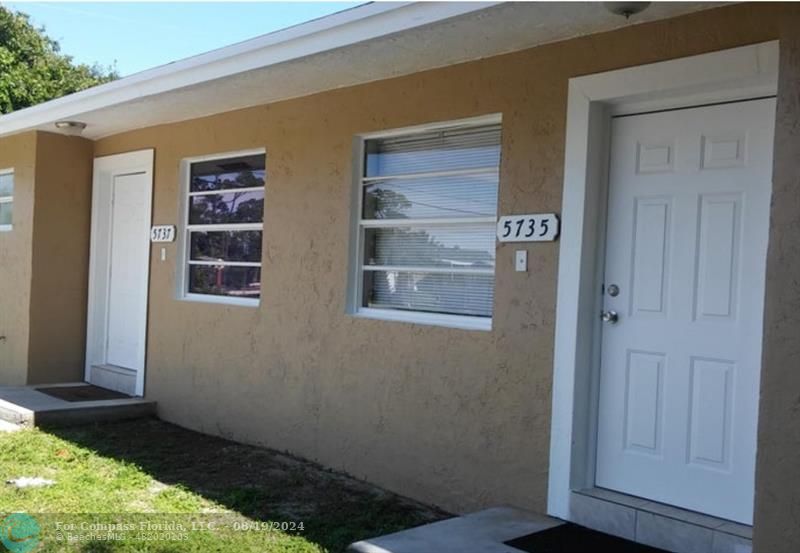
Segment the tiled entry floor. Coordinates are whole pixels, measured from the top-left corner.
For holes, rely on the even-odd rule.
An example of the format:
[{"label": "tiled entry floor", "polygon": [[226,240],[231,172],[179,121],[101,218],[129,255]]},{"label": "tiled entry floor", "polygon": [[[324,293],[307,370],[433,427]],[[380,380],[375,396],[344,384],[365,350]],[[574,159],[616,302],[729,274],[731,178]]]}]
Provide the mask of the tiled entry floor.
[{"label": "tiled entry floor", "polygon": [[570,506],[572,521],[583,526],[644,544],[679,553],[750,553],[752,549],[752,527],[694,512],[600,488],[593,488],[571,493]]},{"label": "tiled entry floor", "polygon": [[[93,401],[69,401],[40,392],[34,386],[20,386],[18,387],[0,387],[0,420],[25,426],[78,424],[90,422],[142,417],[155,414],[155,402],[140,398],[109,399]],[[79,382],[77,383],[51,384],[47,387],[85,387],[87,383]]]}]

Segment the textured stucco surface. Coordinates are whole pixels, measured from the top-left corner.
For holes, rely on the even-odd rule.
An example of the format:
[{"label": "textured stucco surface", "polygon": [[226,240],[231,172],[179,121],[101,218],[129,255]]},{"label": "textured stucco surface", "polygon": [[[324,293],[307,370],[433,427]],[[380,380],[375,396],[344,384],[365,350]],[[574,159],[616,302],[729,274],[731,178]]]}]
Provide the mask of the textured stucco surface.
[{"label": "textured stucco surface", "polygon": [[93,142],[84,139],[43,132],[38,132],[37,147],[30,311],[30,326],[28,370],[28,384],[83,380],[86,322],[93,153]]},{"label": "textured stucco surface", "polygon": [[745,4],[568,41],[493,58],[192,121],[131,132],[97,141],[96,156],[155,147],[154,224],[178,224],[179,161],[185,157],[265,146],[268,176],[261,305],[252,309],[175,300],[176,246],[167,245],[167,261],[160,261],[158,247],[153,250],[150,291],[146,394],[159,402],[159,413],[166,419],[202,431],[287,450],[445,508],[462,511],[493,504],[508,504],[544,511],[546,495],[558,243],[529,246],[529,273],[513,272],[513,245],[498,246],[494,326],[491,332],[466,331],[353,318],[345,314],[350,212],[352,139],[354,134],[497,112],[504,114],[499,214],[560,211],[565,130],[567,79],[575,76],[775,39],[779,37],[779,22],[797,7]]},{"label": "textured stucco surface", "polygon": [[31,249],[33,230],[32,216],[34,207],[34,189],[36,146],[36,132],[31,132],[11,137],[0,139],[0,169],[14,169],[14,202],[12,218],[13,228],[10,232],[0,232],[0,338],[0,359],[0,385],[17,385],[26,383],[28,358],[30,286],[32,266],[32,253]]},{"label": "textured stucco surface", "polygon": [[0,232],[0,336],[5,336],[0,342],[0,385],[12,385],[81,380],[83,373],[83,356],[85,348],[86,309],[93,142],[39,131],[0,139],[0,169],[14,168],[15,174],[13,229],[9,232]]},{"label": "textured stucco surface", "polygon": [[773,194],[765,308],[765,328],[759,425],[756,508],[754,527],[755,550],[761,552],[800,551],[800,12],[783,20],[774,160]]}]

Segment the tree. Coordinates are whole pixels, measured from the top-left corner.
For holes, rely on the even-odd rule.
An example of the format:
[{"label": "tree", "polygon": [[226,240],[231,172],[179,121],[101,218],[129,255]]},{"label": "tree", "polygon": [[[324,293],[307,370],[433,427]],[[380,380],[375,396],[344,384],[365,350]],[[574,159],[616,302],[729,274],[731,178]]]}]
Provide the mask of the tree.
[{"label": "tree", "polygon": [[37,29],[31,24],[27,15],[13,11],[0,5],[0,114],[7,113],[56,98],[116,79],[118,75],[114,68],[108,68],[97,65],[75,64],[70,56],[62,54],[58,43],[46,35],[43,28]]}]

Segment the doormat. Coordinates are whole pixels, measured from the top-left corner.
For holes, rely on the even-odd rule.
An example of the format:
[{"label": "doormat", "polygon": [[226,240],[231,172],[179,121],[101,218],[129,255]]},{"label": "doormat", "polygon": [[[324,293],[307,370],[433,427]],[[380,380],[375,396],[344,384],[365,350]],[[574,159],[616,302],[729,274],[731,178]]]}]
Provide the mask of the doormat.
[{"label": "doormat", "polygon": [[41,388],[36,388],[36,390],[45,394],[70,402],[96,401],[105,400],[130,398],[131,396],[119,392],[106,389],[92,385],[82,385],[78,386],[49,387]]},{"label": "doormat", "polygon": [[519,550],[531,553],[604,553],[608,552],[619,553],[669,553],[664,550],[640,544],[596,531],[570,523],[565,524],[508,541],[504,543]]}]

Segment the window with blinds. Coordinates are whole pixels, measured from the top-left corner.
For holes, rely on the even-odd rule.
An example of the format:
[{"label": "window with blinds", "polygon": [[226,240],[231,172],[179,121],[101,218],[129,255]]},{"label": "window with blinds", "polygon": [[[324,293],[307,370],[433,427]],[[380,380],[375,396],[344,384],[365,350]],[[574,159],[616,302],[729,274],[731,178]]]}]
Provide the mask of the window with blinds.
[{"label": "window with blinds", "polygon": [[414,321],[413,314],[423,314],[479,318],[490,325],[494,295],[495,241],[500,154],[501,127],[499,123],[450,126],[419,132],[366,139],[363,144],[364,154],[360,181],[361,209],[358,225],[359,251],[358,299],[360,311],[404,312]]},{"label": "window with blinds", "polygon": [[14,191],[14,175],[13,170],[4,170],[0,172],[0,231],[8,231],[12,230],[12,219]]}]

